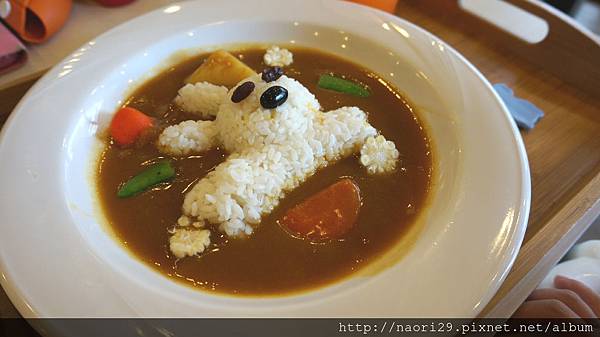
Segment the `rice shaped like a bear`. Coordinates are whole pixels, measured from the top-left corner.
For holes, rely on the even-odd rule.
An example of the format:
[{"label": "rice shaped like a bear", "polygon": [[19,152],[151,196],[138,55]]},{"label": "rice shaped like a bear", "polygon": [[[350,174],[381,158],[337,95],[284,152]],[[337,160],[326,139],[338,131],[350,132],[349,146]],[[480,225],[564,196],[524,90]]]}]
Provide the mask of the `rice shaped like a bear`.
[{"label": "rice shaped like a bear", "polygon": [[[394,143],[385,139],[368,121],[367,113],[356,107],[343,107],[325,113],[314,95],[298,81],[284,75],[267,83],[257,74],[242,81],[231,90],[205,82],[187,85],[180,90],[175,102],[185,110],[202,118],[214,116],[214,121],[186,121],[166,128],[159,137],[157,145],[162,153],[177,156],[203,152],[215,147],[221,147],[229,153],[228,157],[191,188],[185,196],[180,220],[171,241],[171,250],[177,258],[203,251],[202,245],[193,249],[178,249],[173,247],[188,247],[180,241],[192,240],[191,227],[203,228],[207,223],[216,225],[220,231],[231,237],[251,235],[263,216],[270,213],[287,191],[291,191],[319,169],[342,158],[355,154],[360,154],[360,162],[371,175],[395,171],[399,155]],[[261,102],[261,96],[272,87],[284,88],[288,98],[275,107],[267,108]],[[252,89],[243,99],[239,100],[240,91]],[[201,241],[207,246],[209,242],[206,232]]]}]

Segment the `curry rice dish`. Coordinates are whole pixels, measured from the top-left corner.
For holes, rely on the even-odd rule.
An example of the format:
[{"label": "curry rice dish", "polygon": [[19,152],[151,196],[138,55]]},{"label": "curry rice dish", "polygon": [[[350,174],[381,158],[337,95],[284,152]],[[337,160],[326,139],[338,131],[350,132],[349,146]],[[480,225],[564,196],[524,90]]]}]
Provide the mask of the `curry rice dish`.
[{"label": "curry rice dish", "polygon": [[429,188],[432,167],[429,140],[413,110],[397,90],[376,74],[342,58],[312,49],[271,47],[267,50],[258,47],[229,52],[221,51],[195,56],[162,72],[138,88],[115,115],[106,134],[106,148],[100,158],[97,171],[97,184],[102,210],[121,242],[140,259],[166,276],[205,290],[240,295],[279,295],[326,285],[349,275],[367,265],[399,241],[411,227],[424,205]]}]

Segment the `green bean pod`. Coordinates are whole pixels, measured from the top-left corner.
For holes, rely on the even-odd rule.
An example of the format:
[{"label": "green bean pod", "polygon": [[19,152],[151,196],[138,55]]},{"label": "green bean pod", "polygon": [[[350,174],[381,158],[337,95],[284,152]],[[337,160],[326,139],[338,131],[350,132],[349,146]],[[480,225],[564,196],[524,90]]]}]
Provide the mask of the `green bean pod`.
[{"label": "green bean pod", "polygon": [[318,85],[320,88],[327,89],[356,96],[361,97],[369,97],[371,94],[368,88],[361,84],[357,83],[338,77],[328,74],[324,74],[319,77]]},{"label": "green bean pod", "polygon": [[122,185],[117,194],[118,198],[127,198],[138,194],[159,183],[172,179],[175,175],[175,170],[169,161],[162,161],[148,167],[143,171],[133,177],[128,181]]}]

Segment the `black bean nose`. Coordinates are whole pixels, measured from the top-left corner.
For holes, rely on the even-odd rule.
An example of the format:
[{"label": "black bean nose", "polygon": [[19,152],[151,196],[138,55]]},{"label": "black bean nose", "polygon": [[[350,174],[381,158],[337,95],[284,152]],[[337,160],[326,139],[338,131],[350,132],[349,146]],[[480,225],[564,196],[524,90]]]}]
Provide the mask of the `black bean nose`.
[{"label": "black bean nose", "polygon": [[243,100],[249,96],[253,91],[255,87],[254,83],[250,81],[247,81],[237,87],[234,91],[231,97],[232,102],[237,103],[241,102]]},{"label": "black bean nose", "polygon": [[275,81],[281,77],[284,73],[283,69],[280,67],[276,66],[274,67],[269,67],[263,70],[261,78],[267,83],[269,83]]},{"label": "black bean nose", "polygon": [[261,105],[266,109],[273,109],[283,104],[287,100],[288,96],[288,90],[280,86],[272,86],[265,91],[261,96],[260,101]]}]

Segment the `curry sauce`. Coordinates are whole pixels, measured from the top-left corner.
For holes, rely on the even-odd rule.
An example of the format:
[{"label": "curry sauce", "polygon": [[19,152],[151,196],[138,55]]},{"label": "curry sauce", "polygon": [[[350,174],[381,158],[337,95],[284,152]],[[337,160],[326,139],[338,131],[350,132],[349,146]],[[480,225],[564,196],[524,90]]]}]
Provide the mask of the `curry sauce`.
[{"label": "curry sauce", "polygon": [[[380,77],[367,69],[336,56],[310,49],[290,48],[294,55],[294,63],[285,69],[285,74],[298,80],[316,96],[325,111],[345,106],[357,106],[368,113],[369,122],[387,138],[395,143],[400,155],[398,167],[392,174],[370,176],[355,156],[343,159],[319,171],[282,199],[278,207],[264,219],[249,238],[231,239],[213,230],[211,246],[202,255],[178,260],[170,254],[168,246],[169,230],[174,227],[180,215],[185,192],[226,158],[227,154],[219,148],[197,155],[171,159],[177,173],[175,179],[129,199],[118,199],[117,192],[122,183],[139,172],[144,164],[164,157],[156,148],[153,140],[135,148],[123,149],[109,141],[99,161],[97,171],[97,187],[101,207],[108,222],[124,246],[146,264],[170,278],[201,289],[223,293],[246,295],[278,295],[323,286],[343,278],[367,265],[399,241],[411,227],[425,203],[430,183],[432,164],[428,138],[413,110],[402,95]],[[341,239],[318,243],[293,237],[278,223],[287,211],[305,199],[334,183],[343,177],[351,177],[360,189],[362,204],[355,227]],[[184,81],[209,54],[203,54],[174,65],[139,87],[126,101],[125,105],[136,108],[153,117],[161,125],[172,125],[184,120],[197,118],[179,109],[173,102]],[[318,88],[317,83],[320,75],[325,73],[339,74],[370,87],[371,97],[363,98]],[[265,66],[262,62],[263,49],[251,48],[232,52],[259,73]]]}]

